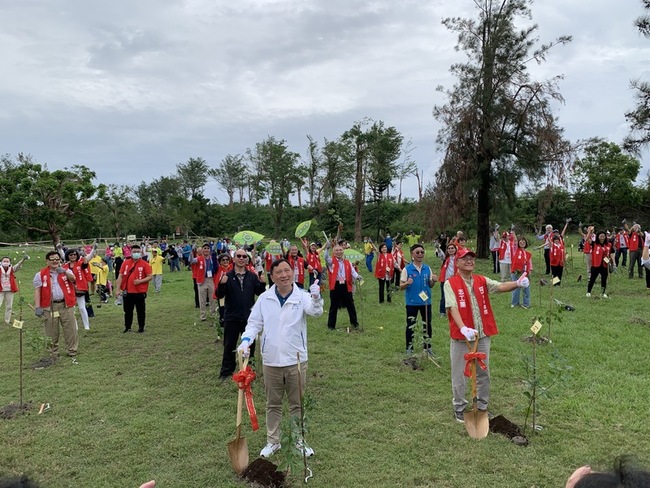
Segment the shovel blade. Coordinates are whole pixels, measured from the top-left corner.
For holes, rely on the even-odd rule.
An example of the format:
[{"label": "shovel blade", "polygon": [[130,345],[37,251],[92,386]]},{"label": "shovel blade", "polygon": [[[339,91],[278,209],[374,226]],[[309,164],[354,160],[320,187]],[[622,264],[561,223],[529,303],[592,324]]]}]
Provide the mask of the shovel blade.
[{"label": "shovel blade", "polygon": [[470,437],[474,439],[484,439],[489,434],[489,420],[487,411],[481,411],[476,409],[465,413],[464,414],[464,421],[466,429]]},{"label": "shovel blade", "polygon": [[228,450],[230,461],[236,473],[241,474],[249,464],[249,453],[246,439],[243,437],[237,437],[228,443]]}]

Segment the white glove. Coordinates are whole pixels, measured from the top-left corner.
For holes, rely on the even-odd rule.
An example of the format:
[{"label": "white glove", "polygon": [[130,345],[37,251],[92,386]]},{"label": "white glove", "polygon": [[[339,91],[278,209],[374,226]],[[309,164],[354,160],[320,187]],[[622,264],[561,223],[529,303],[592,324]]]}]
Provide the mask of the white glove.
[{"label": "white glove", "polygon": [[315,280],[314,282],[309,288],[312,298],[316,299],[320,298],[320,289],[319,280]]},{"label": "white glove", "polygon": [[242,354],[243,357],[249,357],[250,353],[250,339],[246,338],[243,338],[240,344],[237,349],[237,352]]},{"label": "white glove", "polygon": [[524,272],[520,278],[516,281],[518,287],[528,288],[530,284],[529,278],[527,276],[527,272]]},{"label": "white glove", "polygon": [[463,326],[460,330],[460,331],[465,337],[468,341],[473,341],[477,333],[478,332],[474,329],[469,328],[465,326]]}]

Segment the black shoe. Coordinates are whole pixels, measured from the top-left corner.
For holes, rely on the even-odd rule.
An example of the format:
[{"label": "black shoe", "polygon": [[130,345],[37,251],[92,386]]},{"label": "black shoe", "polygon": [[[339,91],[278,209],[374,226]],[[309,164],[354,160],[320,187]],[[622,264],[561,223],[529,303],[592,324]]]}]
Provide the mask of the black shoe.
[{"label": "black shoe", "polygon": [[145,332],[144,329],[138,329],[137,333],[143,333]]},{"label": "black shoe", "polygon": [[464,412],[460,411],[462,412],[454,412],[454,416],[456,421],[460,423],[464,423]]},{"label": "black shoe", "polygon": [[126,333],[131,332],[131,329],[129,328],[125,328],[123,331],[123,333]]}]

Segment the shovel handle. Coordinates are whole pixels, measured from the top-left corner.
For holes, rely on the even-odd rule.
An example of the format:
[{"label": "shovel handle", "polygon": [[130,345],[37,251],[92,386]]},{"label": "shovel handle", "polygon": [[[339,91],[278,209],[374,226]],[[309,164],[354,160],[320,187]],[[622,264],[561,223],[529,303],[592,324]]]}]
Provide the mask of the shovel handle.
[{"label": "shovel handle", "polygon": [[[244,390],[238,387],[237,414],[236,420],[237,434],[237,438],[241,437],[240,436],[243,409],[244,395]],[[237,352],[237,362],[240,367],[240,371],[245,370],[247,366],[249,358],[248,357],[244,358],[242,363],[242,356],[241,352]]]}]

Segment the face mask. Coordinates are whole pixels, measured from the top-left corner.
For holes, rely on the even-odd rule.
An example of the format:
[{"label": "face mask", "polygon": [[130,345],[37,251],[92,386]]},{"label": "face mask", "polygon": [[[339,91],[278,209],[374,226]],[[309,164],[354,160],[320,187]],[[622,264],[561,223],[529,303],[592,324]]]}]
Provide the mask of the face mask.
[{"label": "face mask", "polygon": [[132,253],[132,257],[135,261],[136,260],[141,258],[141,253],[139,252],[136,252]]}]

